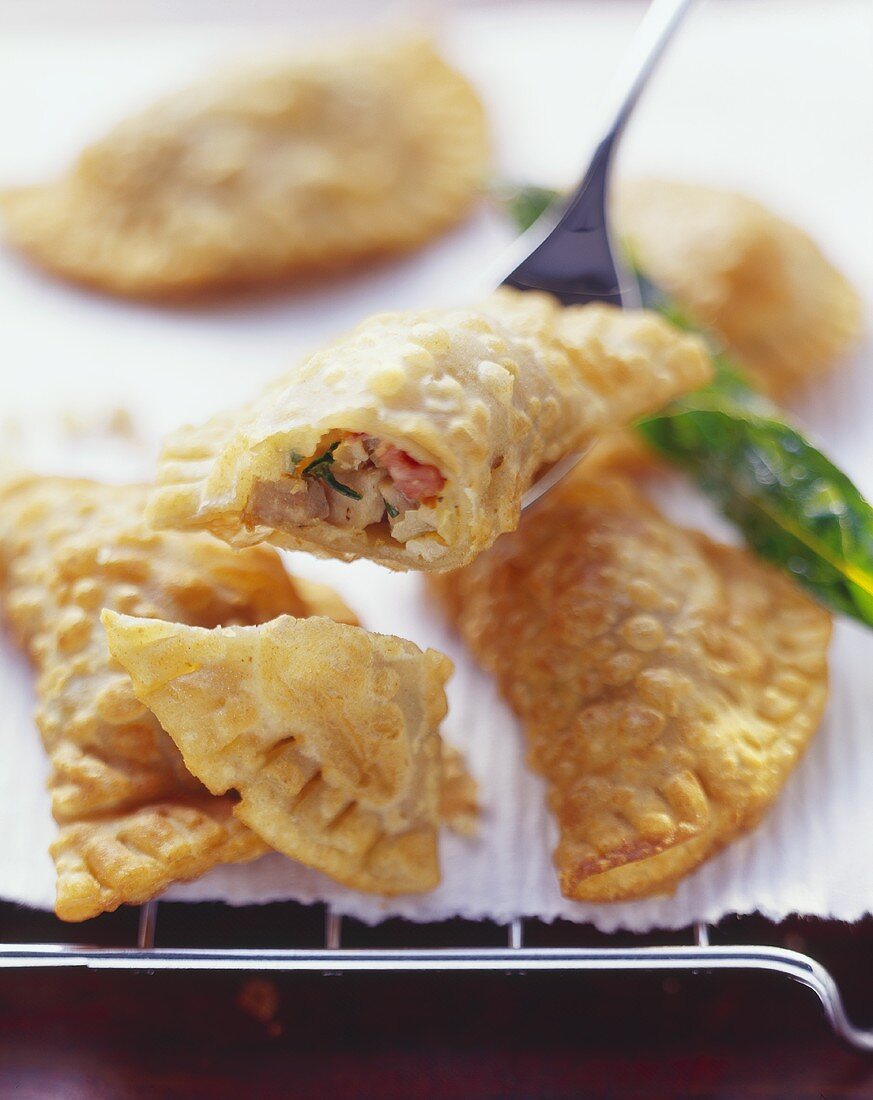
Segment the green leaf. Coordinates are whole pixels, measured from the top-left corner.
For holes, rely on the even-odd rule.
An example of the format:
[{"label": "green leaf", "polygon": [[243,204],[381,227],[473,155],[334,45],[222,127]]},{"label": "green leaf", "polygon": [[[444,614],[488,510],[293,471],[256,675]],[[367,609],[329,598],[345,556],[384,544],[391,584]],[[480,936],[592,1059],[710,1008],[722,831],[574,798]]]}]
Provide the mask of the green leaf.
[{"label": "green leaf", "polygon": [[[749,546],[761,556],[790,573],[825,605],[873,626],[873,509],[850,479],[791,423],[784,412],[748,384],[741,370],[710,336],[704,334],[713,356],[716,377],[707,387],[680,398],[635,427],[652,447],[691,476],[743,534]],[[511,198],[506,187],[501,198],[521,229],[525,229],[559,194],[539,188],[517,188]],[[686,313],[640,272],[634,263],[644,305],[659,312],[684,331],[699,331]]]},{"label": "green leaf", "polygon": [[385,499],[385,508],[387,513],[390,518],[396,518],[399,514],[399,510],[389,502]]},{"label": "green leaf", "polygon": [[[674,401],[658,414],[639,423],[636,427],[655,449],[686,471],[740,530],[748,543],[759,555],[790,573],[826,605],[873,626],[873,510],[852,481],[787,419],[783,411],[746,382],[739,367],[709,338],[716,377],[707,387]],[[637,271],[643,303],[686,330],[695,330],[691,321],[651,282]]]},{"label": "green leaf", "polygon": [[873,626],[873,511],[850,480],[813,445],[786,422],[742,407],[709,388],[669,405],[665,411],[638,424],[638,429],[655,449],[689,473],[728,518],[740,528],[748,544],[764,558],[790,573],[826,605]]}]

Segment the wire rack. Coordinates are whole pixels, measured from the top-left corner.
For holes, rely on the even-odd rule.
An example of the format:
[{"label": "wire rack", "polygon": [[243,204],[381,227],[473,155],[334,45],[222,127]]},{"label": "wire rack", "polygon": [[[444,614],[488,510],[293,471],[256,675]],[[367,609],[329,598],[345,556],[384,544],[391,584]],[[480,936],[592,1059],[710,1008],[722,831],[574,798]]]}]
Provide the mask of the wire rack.
[{"label": "wire rack", "polygon": [[322,946],[314,948],[230,948],[160,947],[158,938],[159,902],[153,901],[140,908],[135,946],[103,947],[64,943],[0,944],[0,969],[43,967],[81,967],[98,970],[161,971],[265,971],[342,973],[388,971],[404,972],[667,971],[713,972],[724,971],[763,971],[787,976],[816,992],[835,1035],[857,1049],[873,1053],[873,1031],[857,1027],[847,1015],[838,985],[829,970],[812,956],[788,948],[760,945],[711,945],[708,924],[698,922],[694,927],[694,942],[677,945],[588,947],[529,946],[525,942],[525,922],[518,918],[505,927],[506,945],[500,946],[356,948],[343,946],[343,917],[326,909]]}]

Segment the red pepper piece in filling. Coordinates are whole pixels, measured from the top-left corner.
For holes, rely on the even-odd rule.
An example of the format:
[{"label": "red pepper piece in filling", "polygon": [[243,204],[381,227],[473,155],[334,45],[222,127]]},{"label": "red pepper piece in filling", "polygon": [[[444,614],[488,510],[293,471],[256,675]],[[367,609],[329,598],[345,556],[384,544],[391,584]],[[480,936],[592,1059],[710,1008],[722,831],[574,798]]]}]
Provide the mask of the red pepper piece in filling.
[{"label": "red pepper piece in filling", "polygon": [[383,444],[378,448],[376,457],[379,465],[386,469],[398,490],[409,499],[420,503],[439,494],[445,485],[445,479],[435,466],[418,462],[407,453],[391,444]]}]

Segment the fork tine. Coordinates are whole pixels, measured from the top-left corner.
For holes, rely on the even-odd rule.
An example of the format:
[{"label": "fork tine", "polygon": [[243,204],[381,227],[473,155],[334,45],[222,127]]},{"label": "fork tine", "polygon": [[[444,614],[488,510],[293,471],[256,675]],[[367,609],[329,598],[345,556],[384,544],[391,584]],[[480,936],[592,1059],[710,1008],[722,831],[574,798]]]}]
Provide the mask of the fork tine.
[{"label": "fork tine", "polygon": [[612,161],[626,124],[662,54],[695,0],[652,0],[633,39],[610,92],[611,116],[578,187],[569,197],[557,217],[549,210],[516,242],[512,254],[525,256],[502,282],[518,289],[548,291],[566,305],[602,302],[634,309],[640,302],[633,280],[624,272],[620,255],[610,241],[608,201]]}]

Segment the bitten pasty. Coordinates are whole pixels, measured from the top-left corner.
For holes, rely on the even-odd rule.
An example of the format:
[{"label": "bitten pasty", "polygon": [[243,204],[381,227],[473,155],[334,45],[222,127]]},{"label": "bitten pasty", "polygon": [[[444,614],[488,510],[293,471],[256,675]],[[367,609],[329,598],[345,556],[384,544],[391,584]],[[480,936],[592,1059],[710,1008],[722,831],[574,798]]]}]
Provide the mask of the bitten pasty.
[{"label": "bitten pasty", "polygon": [[366,557],[395,569],[444,570],[468,562],[518,521],[523,494],[540,468],[591,443],[602,431],[628,423],[709,380],[712,366],[701,342],[653,314],[595,306],[562,308],[550,295],[501,290],[477,308],[381,315],[371,318],[346,337],[302,362],[247,406],[175,433],[166,443],[148,513],[156,527],[207,530],[238,546],[263,541],[345,559]]},{"label": "bitten pasty", "polygon": [[0,486],[0,602],[15,639],[30,654],[38,674],[36,719],[51,763],[49,786],[60,833],[51,850],[57,867],[57,913],[65,920],[83,920],[123,904],[144,902],[175,881],[198,876],[216,864],[251,859],[268,847],[233,815],[233,798],[215,798],[185,769],[180,753],[149,711],[136,699],[128,676],[111,660],[99,616],[102,608],[207,626],[258,623],[282,614],[322,613],[327,598],[317,586],[298,591],[275,552],[264,546],[238,553],[210,536],[153,532],[141,520],[146,491],[142,487],[105,485],[63,478],[40,478],[24,474]]},{"label": "bitten pasty", "polygon": [[356,889],[386,894],[428,891],[440,882],[437,842],[442,761],[439,725],[447,710],[444,686],[452,668],[449,659],[432,650],[423,652],[409,641],[370,633],[323,618],[297,619],[284,616],[262,626],[209,630],[103,612],[111,654],[130,674],[137,698],[153,712],[182,753],[186,766],[216,795],[239,791],[235,814],[272,847]]},{"label": "bitten pasty", "polygon": [[479,662],[494,675],[526,732],[531,766],[545,777],[561,836],[554,856],[564,896],[585,901],[625,901],[672,890],[685,875],[759,820],[773,802],[819,724],[827,693],[826,655],[831,618],[784,575],[749,555],[668,523],[625,479],[574,474],[526,513],[520,527],[463,571],[431,579],[440,599]]},{"label": "bitten pasty", "polygon": [[216,76],[166,98],[117,126],[105,138],[86,149],[68,172],[55,182],[7,191],[1,198],[8,240],[40,264],[67,277],[127,296],[164,296],[281,279],[349,264],[418,245],[461,219],[488,170],[484,111],[468,82],[443,62],[428,42],[411,37],[357,42],[253,70]]},{"label": "bitten pasty", "polygon": [[619,191],[618,222],[643,270],[687,309],[699,323],[720,335],[752,374],[762,390],[780,396],[832,366],[858,338],[861,318],[859,297],[842,274],[834,268],[807,235],[746,196],[713,188],[656,180],[640,180],[624,185]]}]

